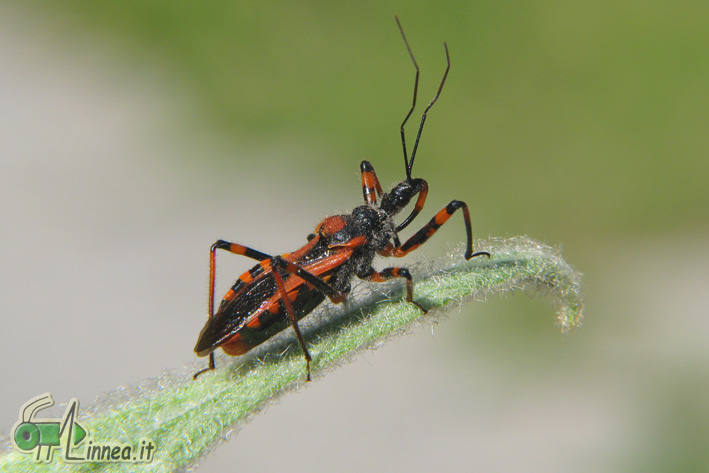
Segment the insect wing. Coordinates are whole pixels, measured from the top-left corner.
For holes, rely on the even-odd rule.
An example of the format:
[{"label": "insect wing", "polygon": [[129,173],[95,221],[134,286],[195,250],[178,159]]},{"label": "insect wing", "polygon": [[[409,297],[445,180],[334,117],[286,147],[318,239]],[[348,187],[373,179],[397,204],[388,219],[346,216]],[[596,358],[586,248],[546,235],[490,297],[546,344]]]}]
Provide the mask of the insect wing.
[{"label": "insect wing", "polygon": [[[215,348],[228,343],[240,332],[247,340],[249,346],[256,346],[288,326],[289,324],[281,296],[278,292],[275,281],[271,274],[272,268],[265,269],[258,264],[247,273],[254,279],[246,284],[241,278],[232,289],[233,297],[222,301],[216,314],[208,319],[200,334],[195,350],[199,356],[204,356]],[[300,319],[309,313],[323,301],[325,295],[297,276],[290,274],[283,274],[284,282],[288,296],[296,313],[296,318]],[[328,282],[351,256],[352,250],[348,248],[333,253],[325,252],[313,257],[312,253],[301,259],[308,262],[301,267]],[[289,254],[283,257],[288,259]]]},{"label": "insect wing", "polygon": [[260,307],[274,295],[277,289],[274,279],[270,275],[270,268],[265,270],[257,264],[247,274],[254,279],[248,283],[240,279],[229,293],[233,292],[233,296],[228,299],[222,300],[216,313],[208,319],[199,336],[195,349],[199,356],[203,356],[222,344],[241,329],[249,320],[250,316],[257,313]]}]

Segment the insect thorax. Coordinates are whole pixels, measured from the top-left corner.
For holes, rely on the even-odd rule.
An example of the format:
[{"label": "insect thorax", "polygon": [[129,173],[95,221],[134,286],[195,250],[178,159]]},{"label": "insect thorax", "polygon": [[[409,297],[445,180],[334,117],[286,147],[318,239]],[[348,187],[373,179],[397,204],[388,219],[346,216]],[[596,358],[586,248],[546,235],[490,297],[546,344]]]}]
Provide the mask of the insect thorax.
[{"label": "insect thorax", "polygon": [[395,226],[392,220],[388,214],[382,210],[372,205],[363,205],[354,209],[351,216],[352,220],[351,229],[366,237],[368,242],[368,246],[375,252],[384,249],[389,243],[395,235]]}]

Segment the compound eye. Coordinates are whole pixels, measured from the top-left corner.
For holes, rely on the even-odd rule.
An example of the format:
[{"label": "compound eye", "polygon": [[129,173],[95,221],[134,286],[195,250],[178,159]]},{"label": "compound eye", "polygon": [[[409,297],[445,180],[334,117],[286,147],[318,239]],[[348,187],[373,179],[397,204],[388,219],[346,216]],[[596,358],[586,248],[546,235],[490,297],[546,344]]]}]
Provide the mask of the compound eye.
[{"label": "compound eye", "polygon": [[406,206],[410,201],[411,197],[409,188],[402,188],[397,192],[395,200],[397,208],[402,208]]}]

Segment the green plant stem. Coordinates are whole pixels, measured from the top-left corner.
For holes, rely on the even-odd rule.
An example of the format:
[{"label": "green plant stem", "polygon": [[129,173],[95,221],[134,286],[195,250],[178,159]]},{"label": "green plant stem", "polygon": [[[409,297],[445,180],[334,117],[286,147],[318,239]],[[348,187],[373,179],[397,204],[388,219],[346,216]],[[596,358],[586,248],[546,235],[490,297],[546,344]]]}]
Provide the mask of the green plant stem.
[{"label": "green plant stem", "polygon": [[[155,459],[149,463],[93,463],[65,464],[61,458],[61,451],[55,453],[53,462],[47,465],[33,463],[31,455],[22,454],[6,446],[0,458],[0,471],[145,471],[164,472],[184,469],[194,465],[254,413],[286,392],[305,384],[305,363],[291,330],[286,330],[271,343],[240,358],[217,357],[217,371],[206,373],[196,381],[192,381],[193,366],[176,373],[168,373],[137,386],[122,388],[80,411],[78,421],[87,428],[93,444],[122,442],[135,445],[142,439],[151,440],[155,445]],[[459,254],[437,262],[416,278],[414,293],[416,301],[430,310],[425,317],[435,317],[444,309],[471,299],[483,299],[489,294],[521,289],[537,288],[551,295],[558,306],[557,321],[564,332],[580,325],[583,305],[580,290],[580,277],[554,249],[524,237],[494,239],[478,242],[478,250],[490,251],[491,259],[482,256],[466,262]],[[413,304],[402,302],[400,284],[389,285],[389,293],[353,297],[357,302],[340,307],[331,307],[319,312],[303,330],[313,361],[311,365],[315,379],[354,356],[358,351],[404,331],[410,324],[422,318],[423,312]]]}]

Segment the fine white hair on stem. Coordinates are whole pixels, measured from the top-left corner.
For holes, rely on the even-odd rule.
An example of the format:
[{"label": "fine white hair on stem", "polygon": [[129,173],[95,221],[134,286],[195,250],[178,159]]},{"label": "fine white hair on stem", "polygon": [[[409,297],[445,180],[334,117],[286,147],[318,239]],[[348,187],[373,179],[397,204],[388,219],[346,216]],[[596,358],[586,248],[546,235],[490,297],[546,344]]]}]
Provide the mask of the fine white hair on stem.
[{"label": "fine white hair on stem", "polygon": [[[139,465],[153,472],[183,471],[195,467],[202,458],[261,409],[285,393],[305,384],[305,361],[290,328],[246,355],[236,358],[218,357],[218,369],[193,381],[191,375],[198,369],[195,363],[176,371],[167,371],[158,377],[118,389],[100,397],[86,409],[82,406],[80,421],[90,431],[93,444],[151,440],[155,445],[155,457],[151,463]],[[466,262],[459,251],[437,260],[415,267],[414,299],[430,311],[425,316],[416,305],[404,302],[401,284],[382,285],[383,291],[360,290],[343,306],[325,306],[304,320],[302,331],[313,360],[311,366],[315,379],[351,359],[362,349],[378,346],[382,341],[407,331],[415,323],[425,320],[433,320],[445,310],[471,300],[483,300],[489,295],[520,289],[537,291],[552,297],[557,307],[556,322],[565,332],[580,325],[583,310],[580,277],[555,249],[525,237],[495,238],[476,242],[476,250],[489,252],[493,257],[478,257]],[[9,438],[3,438],[0,453],[0,471],[135,471],[134,463],[113,463],[65,464],[56,457],[50,464],[34,463],[31,455],[22,454],[9,447]]]}]

